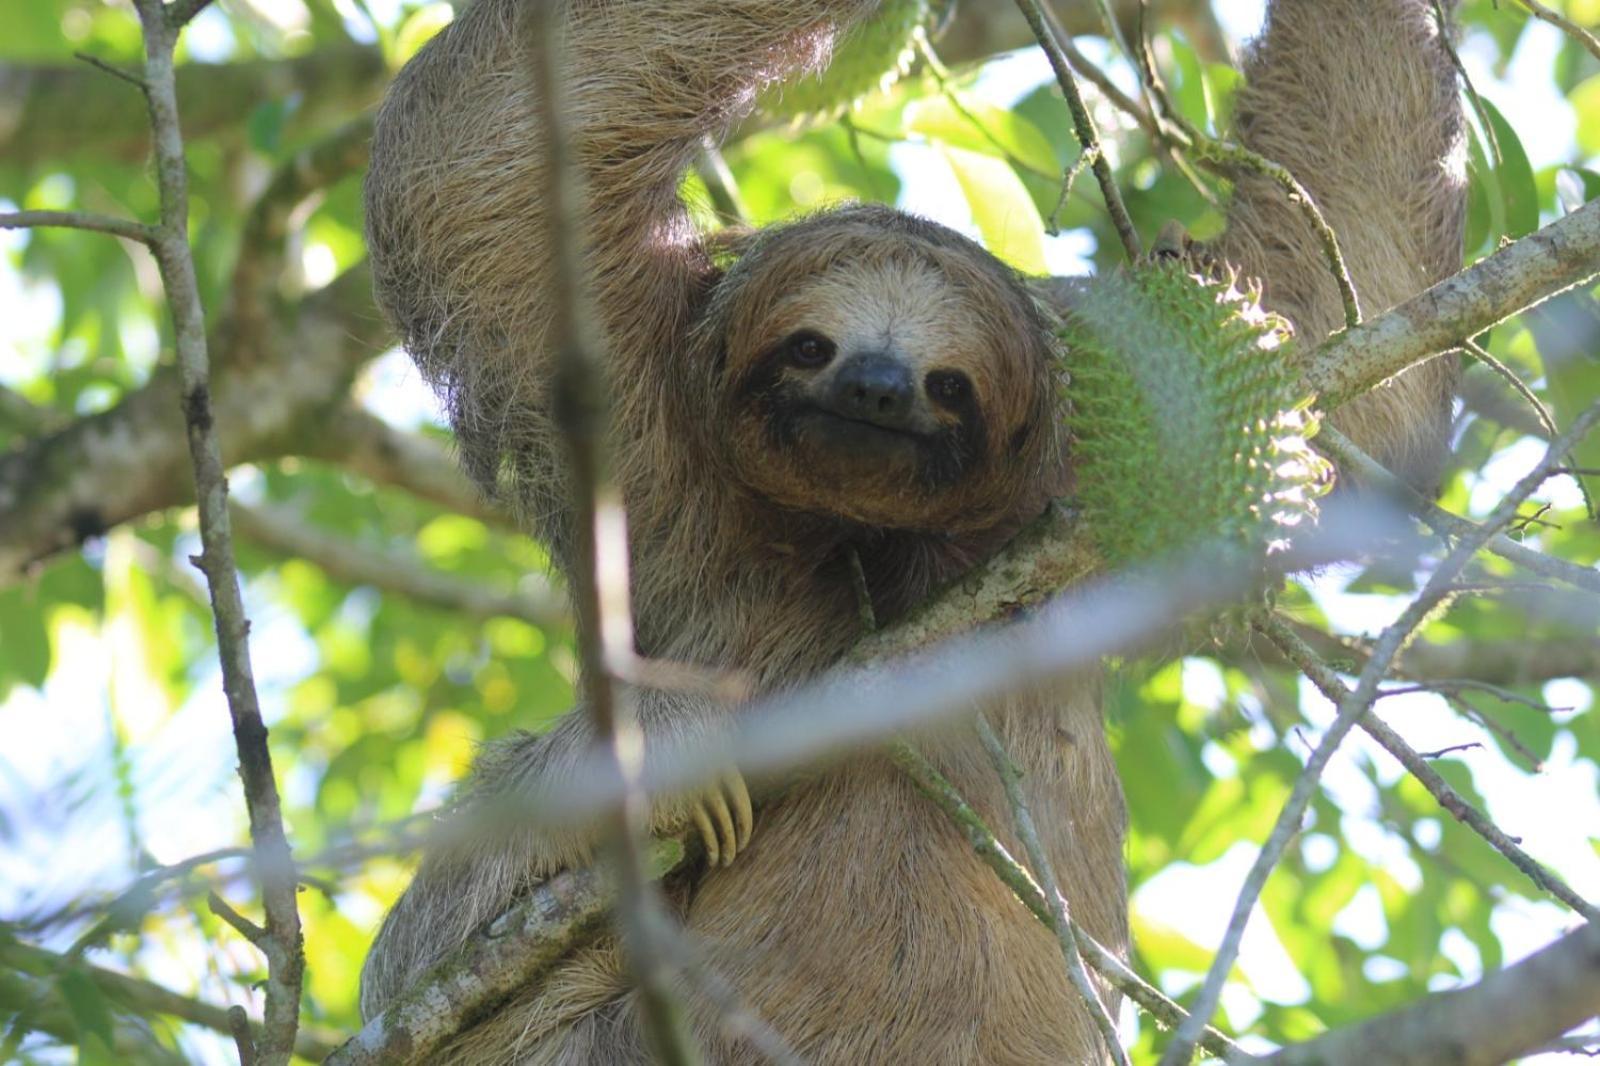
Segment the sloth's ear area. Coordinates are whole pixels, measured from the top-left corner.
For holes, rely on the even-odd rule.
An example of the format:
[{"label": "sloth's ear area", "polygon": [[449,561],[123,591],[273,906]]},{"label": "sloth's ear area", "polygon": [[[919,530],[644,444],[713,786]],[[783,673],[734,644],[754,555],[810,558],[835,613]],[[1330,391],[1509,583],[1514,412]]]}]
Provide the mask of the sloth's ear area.
[{"label": "sloth's ear area", "polygon": [[746,254],[761,236],[760,231],[753,227],[742,224],[735,224],[706,235],[703,239],[703,244],[707,252],[719,267],[725,268],[734,261]]}]

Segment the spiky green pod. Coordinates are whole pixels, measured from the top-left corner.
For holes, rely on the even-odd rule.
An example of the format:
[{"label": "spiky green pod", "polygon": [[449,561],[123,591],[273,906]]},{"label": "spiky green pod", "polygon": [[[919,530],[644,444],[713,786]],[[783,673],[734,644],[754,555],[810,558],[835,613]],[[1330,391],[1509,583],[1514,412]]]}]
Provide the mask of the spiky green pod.
[{"label": "spiky green pod", "polygon": [[1194,274],[1179,262],[1157,262],[1102,277],[1087,287],[1062,332],[1071,378],[1069,395],[1078,502],[1091,537],[1112,565],[1151,561],[1203,543],[1233,545],[1256,555],[1271,552],[1315,514],[1315,500],[1329,482],[1327,465],[1306,445],[1317,424],[1299,382],[1288,323],[1260,309],[1257,292],[1241,291],[1235,278],[1213,279]]},{"label": "spiky green pod", "polygon": [[886,0],[871,17],[855,26],[844,38],[836,43],[830,64],[820,75],[813,75],[772,87],[760,100],[761,110],[776,117],[797,120],[831,117],[872,92],[890,85],[908,70],[916,55],[918,37],[931,27],[942,7],[933,0]]}]

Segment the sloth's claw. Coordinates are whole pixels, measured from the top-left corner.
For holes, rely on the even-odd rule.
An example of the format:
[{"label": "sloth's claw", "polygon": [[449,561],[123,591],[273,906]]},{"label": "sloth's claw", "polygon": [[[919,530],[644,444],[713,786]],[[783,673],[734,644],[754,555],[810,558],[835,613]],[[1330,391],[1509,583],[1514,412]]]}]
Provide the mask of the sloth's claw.
[{"label": "sloth's claw", "polygon": [[738,845],[741,850],[748,845],[753,829],[753,809],[749,793],[742,776],[736,771],[730,771],[726,778],[725,787],[733,803],[733,808],[738,830]]},{"label": "sloth's claw", "polygon": [[691,811],[693,824],[704,845],[708,866],[729,866],[749,841],[753,830],[753,809],[748,790],[742,777],[737,771],[730,771],[693,803]]}]

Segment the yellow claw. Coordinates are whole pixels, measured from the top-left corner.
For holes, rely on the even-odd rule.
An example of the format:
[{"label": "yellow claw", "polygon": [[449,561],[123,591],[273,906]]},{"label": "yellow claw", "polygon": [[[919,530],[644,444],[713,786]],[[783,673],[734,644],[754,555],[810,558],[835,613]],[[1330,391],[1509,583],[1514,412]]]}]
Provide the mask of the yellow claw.
[{"label": "yellow claw", "polygon": [[719,861],[719,847],[717,834],[713,828],[704,805],[700,803],[695,803],[692,809],[692,818],[704,844],[708,865],[717,865]]},{"label": "yellow claw", "polygon": [[736,771],[730,771],[727,776],[725,786],[733,802],[733,808],[738,830],[738,845],[741,850],[748,845],[753,831],[753,808],[749,793],[742,776]]},{"label": "yellow claw", "polygon": [[692,804],[690,813],[695,828],[703,842],[707,861],[710,866],[730,866],[748,844],[752,835],[754,818],[752,801],[747,787],[741,775],[735,770],[726,773]]},{"label": "yellow claw", "polygon": [[[708,808],[720,837],[720,851],[721,865],[726,866],[731,865],[737,855],[738,843],[732,815],[726,799],[719,788],[708,794],[703,805]],[[712,863],[717,860],[713,856]]]}]

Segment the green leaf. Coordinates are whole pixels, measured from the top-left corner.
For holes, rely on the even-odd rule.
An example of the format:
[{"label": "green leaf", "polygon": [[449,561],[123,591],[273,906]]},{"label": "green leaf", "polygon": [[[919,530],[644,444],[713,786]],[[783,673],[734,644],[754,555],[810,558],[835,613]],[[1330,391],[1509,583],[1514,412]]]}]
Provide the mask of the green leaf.
[{"label": "green leaf", "polygon": [[1061,166],[1051,142],[1032,121],[1010,111],[979,101],[962,101],[959,106],[946,95],[912,102],[906,109],[907,129],[935,141],[971,152],[1013,160],[1047,177],[1058,178]]},{"label": "green leaf", "polygon": [[424,44],[453,20],[454,10],[451,4],[439,2],[427,4],[419,8],[406,18],[395,37],[388,59],[391,65],[397,68],[411,58]]},{"label": "green leaf", "polygon": [[1243,75],[1231,64],[1211,63],[1205,66],[1204,71],[1208,100],[1216,130],[1220,133],[1231,129],[1238,90],[1243,84]]},{"label": "green leaf", "polygon": [[0,656],[0,696],[4,694],[11,684],[20,683],[36,688],[42,686],[50,671],[52,655],[47,623],[48,612],[41,605],[19,590],[10,590],[0,594],[0,647],[5,651]]},{"label": "green leaf", "polygon": [[113,1047],[114,1039],[112,1014],[104,995],[83,970],[73,967],[62,971],[55,977],[55,985],[67,1006],[77,1030],[80,1046],[98,1040],[106,1050]]},{"label": "green leaf", "polygon": [[1482,102],[1493,127],[1500,150],[1501,160],[1497,173],[1505,214],[1506,235],[1519,239],[1539,227],[1538,193],[1532,170],[1526,154],[1514,129],[1488,100]]},{"label": "green leaf", "polygon": [[1044,255],[1044,226],[1034,201],[1011,166],[998,159],[949,145],[941,145],[941,150],[952,168],[962,188],[985,245],[991,253],[1019,270],[1032,274],[1048,273]]},{"label": "green leaf", "polygon": [[1197,128],[1204,130],[1213,126],[1212,104],[1207,94],[1202,62],[1194,50],[1179,34],[1174,33],[1167,36],[1176,67],[1176,78],[1168,89],[1173,103],[1181,115]]},{"label": "green leaf", "polygon": [[1579,147],[1585,155],[1600,154],[1600,73],[1581,82],[1568,93],[1568,99],[1577,113],[1577,128],[1576,135]]}]

